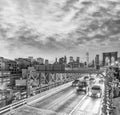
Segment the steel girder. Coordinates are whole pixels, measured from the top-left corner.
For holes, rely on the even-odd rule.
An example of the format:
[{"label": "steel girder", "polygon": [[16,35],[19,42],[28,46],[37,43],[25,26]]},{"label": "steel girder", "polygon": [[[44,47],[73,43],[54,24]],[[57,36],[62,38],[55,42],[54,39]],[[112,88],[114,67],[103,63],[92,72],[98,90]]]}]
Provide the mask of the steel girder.
[{"label": "steel girder", "polygon": [[[58,82],[63,83],[65,81],[69,81],[80,78],[81,77],[81,73],[79,72],[72,72],[74,71],[68,72],[57,72],[59,73],[55,72],[51,72],[39,71],[34,70],[32,71],[28,71],[27,76],[27,81],[28,95],[30,95],[30,92],[33,86],[39,87],[40,88],[45,85],[47,85],[54,84]],[[103,72],[95,72],[96,74],[100,74],[104,76],[102,73]],[[89,73],[89,74],[93,74],[94,72],[92,71],[90,72]]]}]

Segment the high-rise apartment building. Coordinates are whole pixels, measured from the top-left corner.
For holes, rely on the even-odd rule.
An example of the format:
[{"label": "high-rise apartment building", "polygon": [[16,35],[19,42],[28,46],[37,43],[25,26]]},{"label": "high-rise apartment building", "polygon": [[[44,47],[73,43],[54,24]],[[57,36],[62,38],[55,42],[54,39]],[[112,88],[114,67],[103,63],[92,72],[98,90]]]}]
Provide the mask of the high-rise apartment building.
[{"label": "high-rise apartment building", "polygon": [[77,63],[80,63],[80,57],[77,57],[76,60]]},{"label": "high-rise apartment building", "polygon": [[89,62],[89,52],[86,53],[86,58],[87,66],[88,68]]},{"label": "high-rise apartment building", "polygon": [[42,58],[37,58],[37,62],[40,64],[44,64],[44,59]]},{"label": "high-rise apartment building", "polygon": [[96,55],[95,59],[95,63],[96,69],[99,69],[100,65],[99,59],[99,55]]},{"label": "high-rise apartment building", "polygon": [[70,64],[72,62],[74,62],[73,56],[70,56],[69,60]]},{"label": "high-rise apartment building", "polygon": [[49,60],[45,59],[45,65],[48,65],[49,64]]}]

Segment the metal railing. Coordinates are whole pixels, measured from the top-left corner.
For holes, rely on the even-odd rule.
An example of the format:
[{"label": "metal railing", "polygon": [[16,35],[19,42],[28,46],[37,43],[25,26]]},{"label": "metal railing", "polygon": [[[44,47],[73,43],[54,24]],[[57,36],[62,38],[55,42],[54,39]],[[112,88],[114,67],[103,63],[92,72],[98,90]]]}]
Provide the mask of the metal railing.
[{"label": "metal railing", "polygon": [[17,108],[27,103],[26,99],[22,100],[21,100],[12,104],[8,105],[4,107],[0,108],[0,113],[1,115],[12,110],[13,109]]},{"label": "metal railing", "polygon": [[[23,100],[20,100],[11,104],[4,107],[0,108],[0,115],[4,114],[5,113],[10,112],[10,111],[19,107],[25,104],[27,104],[27,92],[22,92],[21,95],[21,99]],[[59,82],[57,82],[53,84],[49,84],[43,87],[36,88],[34,92],[34,94],[39,94],[40,93],[48,90],[61,85],[67,83],[71,81],[70,79],[69,81],[65,81],[61,83]]]}]

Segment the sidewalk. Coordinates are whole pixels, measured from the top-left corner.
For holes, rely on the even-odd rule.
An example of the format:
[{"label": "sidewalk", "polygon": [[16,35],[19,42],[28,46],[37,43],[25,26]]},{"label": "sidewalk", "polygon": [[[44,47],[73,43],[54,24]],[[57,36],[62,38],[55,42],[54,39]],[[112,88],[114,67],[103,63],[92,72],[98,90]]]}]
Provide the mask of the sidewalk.
[{"label": "sidewalk", "polygon": [[120,97],[116,97],[118,98],[113,98],[113,106],[117,107],[116,108],[115,110],[114,108],[114,114],[112,115],[120,115]]}]

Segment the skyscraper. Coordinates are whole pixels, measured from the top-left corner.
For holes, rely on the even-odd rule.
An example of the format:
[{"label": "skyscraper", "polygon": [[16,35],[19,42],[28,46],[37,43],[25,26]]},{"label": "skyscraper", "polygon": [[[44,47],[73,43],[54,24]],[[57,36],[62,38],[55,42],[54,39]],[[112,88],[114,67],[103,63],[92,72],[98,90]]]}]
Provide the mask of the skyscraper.
[{"label": "skyscraper", "polygon": [[70,56],[70,62],[74,62],[73,56]]},{"label": "skyscraper", "polygon": [[80,57],[77,57],[76,60],[77,63],[80,63]]},{"label": "skyscraper", "polygon": [[95,59],[95,63],[96,69],[99,69],[99,55],[96,55]]},{"label": "skyscraper", "polygon": [[86,58],[87,66],[88,68],[89,62],[89,52],[86,53]]}]

